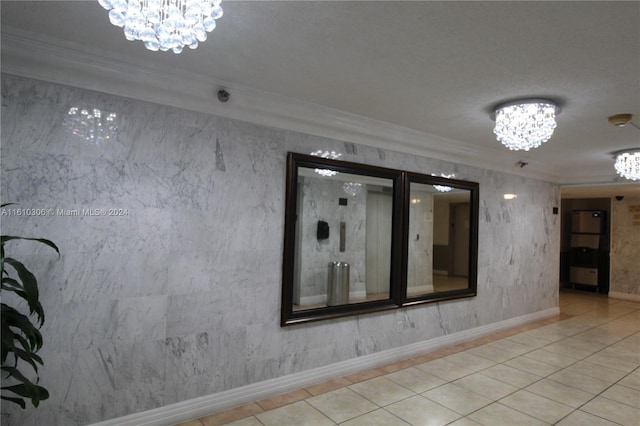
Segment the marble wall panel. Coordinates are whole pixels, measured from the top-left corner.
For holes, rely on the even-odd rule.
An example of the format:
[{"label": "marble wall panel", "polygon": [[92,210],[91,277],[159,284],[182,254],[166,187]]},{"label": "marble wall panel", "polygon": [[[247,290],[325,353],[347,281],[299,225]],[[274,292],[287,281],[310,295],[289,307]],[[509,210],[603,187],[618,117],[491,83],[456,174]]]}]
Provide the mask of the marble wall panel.
[{"label": "marble wall panel", "polygon": [[611,248],[610,257],[611,261],[610,280],[610,291],[640,297],[640,197],[626,197],[622,200],[612,201],[611,234]]},{"label": "marble wall panel", "polygon": [[[41,280],[45,312],[42,382],[52,396],[37,409],[20,410],[3,404],[3,425],[79,425],[105,420],[417,342],[557,306],[559,243],[559,222],[551,207],[559,205],[559,189],[553,184],[459,164],[313,136],[6,75],[2,79],[2,202],[16,202],[19,207],[53,209],[51,214],[38,217],[2,216],[2,233],[50,238],[58,244],[62,255],[17,243],[13,251],[27,260]],[[286,152],[308,153],[320,149],[340,151],[344,160],[424,173],[444,173],[480,183],[478,297],[281,328],[279,324],[280,310]],[[90,141],[70,132],[69,109],[73,106],[117,113],[117,132]],[[66,215],[58,212],[102,208],[127,209],[127,216]],[[504,192],[517,193],[519,198],[508,202],[501,197]]]}]

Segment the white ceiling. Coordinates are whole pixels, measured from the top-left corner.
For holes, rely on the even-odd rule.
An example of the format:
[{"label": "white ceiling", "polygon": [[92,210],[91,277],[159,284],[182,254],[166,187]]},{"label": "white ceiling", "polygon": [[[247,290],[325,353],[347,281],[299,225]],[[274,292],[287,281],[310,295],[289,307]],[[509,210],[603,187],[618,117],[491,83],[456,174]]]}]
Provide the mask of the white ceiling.
[{"label": "white ceiling", "polygon": [[[514,173],[541,177],[562,184],[591,188],[591,196],[610,196],[612,191],[640,194],[640,183],[633,184],[616,178],[610,153],[625,148],[640,147],[640,130],[630,126],[615,128],[606,121],[608,116],[619,113],[634,113],[634,122],[640,126],[640,2],[592,1],[529,2],[339,1],[223,1],[224,14],[213,34],[195,50],[186,49],[182,54],[146,51],[141,42],[126,42],[121,29],[110,25],[106,11],[95,1],[2,1],[3,71],[12,66],[4,54],[7,36],[43,41],[75,52],[94,53],[145,69],[170,70],[173,75],[189,75],[230,89],[232,100],[250,93],[334,112],[332,116],[359,117],[383,129],[386,124],[398,134],[412,134],[414,149],[423,137],[427,156],[432,148],[435,158],[466,152],[470,154],[460,162],[484,165]],[[520,97],[550,97],[560,102],[562,109],[555,134],[545,145],[529,152],[511,152],[501,146],[492,133],[491,109],[498,103]],[[529,163],[523,170],[516,166],[517,161]]]}]

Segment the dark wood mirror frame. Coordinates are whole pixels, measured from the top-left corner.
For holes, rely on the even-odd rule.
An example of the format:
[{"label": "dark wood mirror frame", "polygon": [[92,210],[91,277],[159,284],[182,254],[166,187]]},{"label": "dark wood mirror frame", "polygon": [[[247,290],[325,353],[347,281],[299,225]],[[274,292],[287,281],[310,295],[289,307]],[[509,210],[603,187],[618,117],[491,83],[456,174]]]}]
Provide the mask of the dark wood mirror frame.
[{"label": "dark wood mirror frame", "polygon": [[[475,296],[477,292],[478,216],[479,206],[479,183],[472,182],[337,160],[290,152],[287,156],[284,239],[281,326],[286,326],[306,322],[399,308],[440,301]],[[389,265],[389,290],[386,297],[334,305],[324,304],[294,308],[294,286],[296,270],[296,260],[300,255],[301,248],[295,245],[301,239],[296,234],[302,181],[300,172],[317,170],[327,170],[351,176],[361,176],[365,179],[383,179],[388,185],[391,195],[391,227]],[[465,221],[465,229],[468,228],[468,263],[466,286],[440,291],[432,291],[408,295],[407,286],[411,195],[412,184],[418,186],[432,185],[449,187],[463,195],[468,194],[468,217]],[[411,238],[419,239],[420,235]]]}]

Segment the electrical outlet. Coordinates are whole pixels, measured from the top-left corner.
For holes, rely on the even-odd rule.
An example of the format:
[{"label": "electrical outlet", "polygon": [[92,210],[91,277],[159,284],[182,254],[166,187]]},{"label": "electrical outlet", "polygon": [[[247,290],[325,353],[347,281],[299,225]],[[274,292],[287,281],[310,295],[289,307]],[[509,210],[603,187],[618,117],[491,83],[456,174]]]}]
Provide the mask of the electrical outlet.
[{"label": "electrical outlet", "polygon": [[399,320],[398,322],[397,320],[396,329],[397,333],[401,333],[403,328],[403,322]]}]

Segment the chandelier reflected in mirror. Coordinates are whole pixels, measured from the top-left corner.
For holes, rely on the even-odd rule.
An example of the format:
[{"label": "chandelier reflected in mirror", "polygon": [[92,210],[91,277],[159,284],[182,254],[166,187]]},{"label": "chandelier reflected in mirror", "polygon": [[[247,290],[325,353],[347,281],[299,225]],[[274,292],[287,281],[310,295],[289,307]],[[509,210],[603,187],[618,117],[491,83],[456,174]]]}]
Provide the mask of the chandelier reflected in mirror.
[{"label": "chandelier reflected in mirror", "polygon": [[[452,189],[452,187],[441,185],[434,184],[433,186],[437,191],[442,192],[450,192]],[[447,174],[441,173],[440,177],[449,178],[455,178],[455,174]],[[432,174],[432,176],[437,176],[434,174]]]},{"label": "chandelier reflected in mirror", "polygon": [[221,0],[98,0],[101,6],[108,10],[110,22],[115,26],[123,27],[126,39],[131,41],[140,40],[144,42],[146,48],[152,51],[166,51],[171,50],[176,54],[180,54],[185,46],[194,49],[198,47],[199,42],[204,42],[207,38],[207,33],[213,31],[216,26],[216,20],[224,15],[220,5]]},{"label": "chandelier reflected in mirror", "polygon": [[556,127],[556,116],[561,111],[556,103],[548,99],[522,99],[498,105],[495,109],[495,126],[493,131],[498,139],[503,145],[511,150],[522,150],[526,151],[538,147],[550,138]]},{"label": "chandelier reflected in mirror", "polygon": [[103,142],[116,137],[118,133],[117,114],[112,112],[104,112],[97,108],[81,108],[73,106],[69,110],[62,125],[71,133],[87,141],[99,144]]},{"label": "chandelier reflected in mirror", "polygon": [[636,148],[620,151],[614,153],[615,162],[614,166],[617,173],[624,178],[635,181],[640,179],[640,148]]},{"label": "chandelier reflected in mirror", "polygon": [[[310,155],[335,160],[339,159],[343,155],[335,151],[330,151],[316,150],[318,151],[311,152]],[[338,174],[338,172],[333,170],[327,169],[320,169],[316,168],[314,171],[318,174],[322,176],[327,177],[334,176]]]}]

